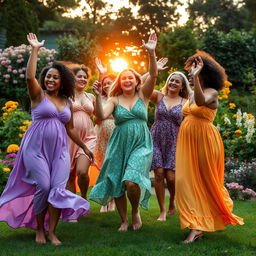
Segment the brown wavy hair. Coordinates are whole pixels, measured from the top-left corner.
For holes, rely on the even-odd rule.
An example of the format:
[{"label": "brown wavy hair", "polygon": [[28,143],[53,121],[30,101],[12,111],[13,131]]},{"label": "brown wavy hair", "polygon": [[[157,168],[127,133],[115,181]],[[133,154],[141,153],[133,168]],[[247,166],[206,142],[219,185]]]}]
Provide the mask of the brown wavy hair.
[{"label": "brown wavy hair", "polygon": [[103,90],[103,86],[104,80],[108,78],[112,80],[112,81],[116,81],[114,80],[118,77],[117,76],[113,74],[109,74],[104,76],[103,77],[101,82],[102,86],[102,96],[106,96],[107,95],[105,91]]},{"label": "brown wavy hair", "polygon": [[135,69],[129,68],[124,70],[119,73],[116,79],[113,83],[108,94],[109,98],[110,97],[118,96],[122,94],[122,90],[120,85],[120,78],[122,74],[126,71],[131,71],[134,75],[138,83],[136,87],[136,91],[138,91],[140,87],[141,83],[141,75],[134,70]]},{"label": "brown wavy hair", "polygon": [[226,85],[223,83],[227,80],[227,76],[224,68],[209,54],[203,51],[197,50],[197,52],[193,55],[189,57],[185,63],[185,70],[190,70],[190,69],[196,58],[200,56],[202,58],[204,65],[199,75],[199,76],[202,80],[203,84],[204,87],[208,88],[212,88],[218,91],[222,89]]}]

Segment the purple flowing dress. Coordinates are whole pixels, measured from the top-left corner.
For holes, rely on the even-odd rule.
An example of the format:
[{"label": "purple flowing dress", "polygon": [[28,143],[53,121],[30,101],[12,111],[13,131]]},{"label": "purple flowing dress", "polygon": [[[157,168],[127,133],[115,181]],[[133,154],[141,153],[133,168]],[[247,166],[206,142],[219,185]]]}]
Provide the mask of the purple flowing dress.
[{"label": "purple flowing dress", "polygon": [[153,158],[151,167],[151,171],[157,168],[162,168],[171,170],[175,170],[175,164],[176,144],[178,133],[181,123],[183,119],[182,112],[182,101],[177,105],[172,107],[171,109],[167,110],[166,106],[163,100],[164,96],[158,104],[155,113],[155,121],[150,131],[152,136],[153,144]]},{"label": "purple flowing dress", "polygon": [[[65,124],[70,120],[71,114],[68,105],[62,110],[58,111],[55,105],[45,96],[42,100],[39,105],[32,110],[33,123],[28,129],[22,140],[20,148],[15,163],[15,165],[11,173],[4,191],[0,198],[0,221],[5,221],[10,226],[14,228],[25,227],[33,229],[37,228],[36,215],[43,212],[47,208],[49,203],[54,207],[61,209],[61,217],[63,222],[77,219],[78,217],[87,213],[89,209],[89,203],[82,198],[65,189],[70,171],[70,159]],[[45,230],[48,230],[49,217],[47,213],[45,220]]]}]

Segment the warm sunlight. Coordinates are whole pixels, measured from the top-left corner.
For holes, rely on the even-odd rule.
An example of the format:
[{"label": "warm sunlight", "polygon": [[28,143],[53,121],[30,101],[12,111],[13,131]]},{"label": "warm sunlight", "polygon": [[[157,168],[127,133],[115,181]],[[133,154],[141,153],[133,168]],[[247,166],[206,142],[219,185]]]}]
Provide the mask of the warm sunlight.
[{"label": "warm sunlight", "polygon": [[114,60],[110,59],[110,61],[112,70],[116,72],[119,72],[127,68],[128,66],[128,64],[126,60],[121,58],[116,58],[118,59],[112,59]]}]

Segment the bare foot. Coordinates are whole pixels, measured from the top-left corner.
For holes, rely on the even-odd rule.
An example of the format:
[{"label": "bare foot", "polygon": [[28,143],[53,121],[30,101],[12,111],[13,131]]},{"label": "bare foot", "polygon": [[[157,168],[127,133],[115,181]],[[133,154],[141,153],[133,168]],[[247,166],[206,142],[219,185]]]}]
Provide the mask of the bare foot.
[{"label": "bare foot", "polygon": [[49,233],[47,237],[48,240],[54,245],[58,246],[62,244],[61,242],[54,233]]},{"label": "bare foot", "polygon": [[115,204],[114,200],[111,200],[108,204],[108,209],[107,210],[108,212],[112,212],[115,211]]},{"label": "bare foot", "polygon": [[67,222],[72,223],[78,223],[78,221],[76,220],[70,220]]},{"label": "bare foot", "polygon": [[108,209],[107,204],[106,206],[102,206],[100,209],[100,212],[103,213],[108,211]]},{"label": "bare foot", "polygon": [[188,243],[191,243],[197,240],[201,240],[203,235],[203,232],[199,230],[191,230],[189,234],[185,240],[182,242],[186,244]]},{"label": "bare foot", "polygon": [[46,240],[44,230],[37,230],[36,233],[36,240],[35,238],[36,243],[41,244],[45,244],[46,242]]},{"label": "bare foot", "polygon": [[161,212],[160,213],[160,214],[157,220],[160,221],[166,221],[166,211],[165,210]]},{"label": "bare foot", "polygon": [[128,229],[129,224],[128,221],[124,221],[126,222],[122,222],[120,227],[119,227],[118,231],[126,232]]},{"label": "bare foot", "polygon": [[168,216],[169,216],[173,215],[176,211],[175,207],[173,208],[169,208],[168,212]]},{"label": "bare foot", "polygon": [[141,228],[142,227],[142,223],[140,215],[140,212],[138,211],[137,211],[133,213],[132,211],[132,224],[133,230],[137,230]]}]

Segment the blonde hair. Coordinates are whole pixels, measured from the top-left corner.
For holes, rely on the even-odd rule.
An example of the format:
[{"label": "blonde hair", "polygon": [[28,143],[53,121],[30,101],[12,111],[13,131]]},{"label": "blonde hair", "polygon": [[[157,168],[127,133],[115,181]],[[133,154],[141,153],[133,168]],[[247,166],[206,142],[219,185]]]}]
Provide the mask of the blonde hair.
[{"label": "blonde hair", "polygon": [[187,88],[189,87],[189,82],[186,76],[181,72],[176,71],[172,73],[168,76],[168,77],[164,86],[161,90],[161,91],[165,96],[168,92],[168,83],[171,78],[173,75],[177,75],[182,79],[182,83],[183,87],[180,93],[178,94],[183,98],[188,98],[188,92]]},{"label": "blonde hair", "polygon": [[133,69],[131,68],[129,68],[124,70],[119,73],[116,79],[111,86],[110,91],[109,89],[108,97],[112,97],[121,95],[123,93],[120,85],[120,80],[121,76],[124,72],[129,71],[133,73],[138,83],[136,87],[136,91],[138,91],[140,87],[141,83],[141,75]]}]

